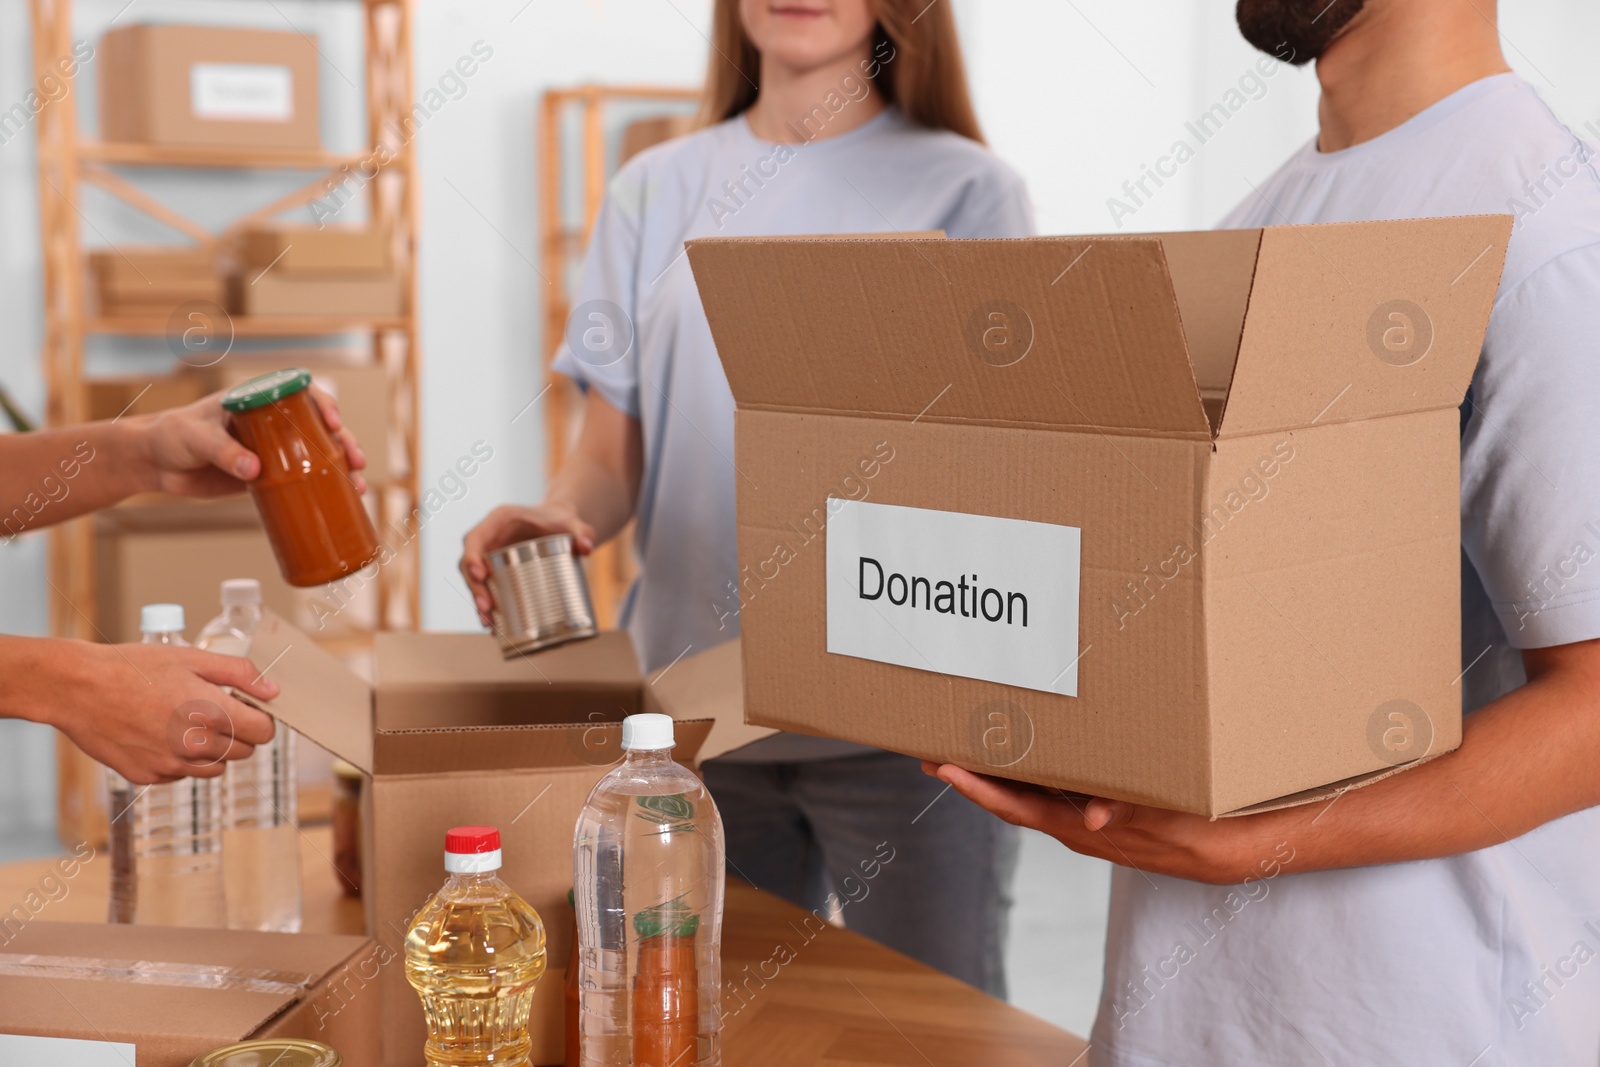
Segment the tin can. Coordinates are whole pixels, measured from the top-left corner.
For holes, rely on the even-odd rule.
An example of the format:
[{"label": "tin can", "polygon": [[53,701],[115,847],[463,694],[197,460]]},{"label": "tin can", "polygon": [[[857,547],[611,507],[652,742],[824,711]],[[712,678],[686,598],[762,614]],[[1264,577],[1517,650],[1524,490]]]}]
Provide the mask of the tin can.
[{"label": "tin can", "polygon": [[246,1041],[222,1047],[203,1054],[193,1060],[189,1067],[342,1067],[342,1058],[338,1052],[329,1046],[309,1040],[284,1038]]},{"label": "tin can", "polygon": [[598,631],[586,579],[572,548],[572,540],[569,534],[553,534],[508,546],[489,554],[489,586],[495,602],[493,617],[495,633],[506,659],[573,640],[595,636]]}]

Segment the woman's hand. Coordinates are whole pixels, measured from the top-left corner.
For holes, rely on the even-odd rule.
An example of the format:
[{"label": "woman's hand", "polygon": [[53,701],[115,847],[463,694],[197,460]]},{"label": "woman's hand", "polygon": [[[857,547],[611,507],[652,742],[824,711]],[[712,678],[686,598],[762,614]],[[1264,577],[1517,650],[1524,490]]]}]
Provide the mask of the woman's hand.
[{"label": "woman's hand", "polygon": [[[140,464],[140,483],[147,488],[177,496],[214,497],[239,492],[261,472],[260,460],[227,432],[228,413],[222,408],[220,392],[185,406],[124,421],[135,436],[134,462]],[[353,433],[342,422],[337,404],[330,395],[314,386],[309,389],[327,427],[343,449],[358,491],[365,492],[365,480],[357,472],[366,465],[364,454]]]},{"label": "woman's hand", "polygon": [[228,686],[264,700],[277,695],[277,683],[264,679],[250,660],[184,647],[139,644],[103,645],[69,640],[17,638],[7,642],[0,654],[7,675],[21,680],[17,712],[60,729],[90,756],[137,784],[167,783],[186,776],[213,777],[222,773],[226,760],[245,758],[275,735],[273,717],[240,702],[220,687]]},{"label": "woman's hand", "polygon": [[487,584],[489,573],[487,555],[502,547],[549,534],[566,533],[572,535],[575,553],[585,555],[594,549],[595,529],[580,517],[573,505],[563,502],[549,502],[536,506],[504,505],[496,508],[481,522],[465,535],[459,567],[471,593],[482,624],[492,626],[493,598]]}]

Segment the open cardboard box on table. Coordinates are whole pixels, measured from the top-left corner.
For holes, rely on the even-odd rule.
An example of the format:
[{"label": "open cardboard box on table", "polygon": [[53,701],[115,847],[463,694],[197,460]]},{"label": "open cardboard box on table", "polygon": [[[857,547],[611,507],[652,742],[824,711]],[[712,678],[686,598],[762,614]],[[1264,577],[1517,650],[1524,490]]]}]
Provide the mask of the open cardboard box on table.
[{"label": "open cardboard box on table", "polygon": [[751,723],[854,740],[1021,781],[1211,815],[1309,799],[1455,747],[1460,737],[1458,408],[1477,360],[1511,227],[1506,215],[1126,237],[966,241],[867,239],[707,239],[689,242],[689,260],[737,406],[738,527],[746,713]]},{"label": "open cardboard box on table", "polygon": [[565,896],[572,887],[572,846],[577,817],[595,781],[620,758],[620,722],[627,714],[657,710],[678,719],[674,758],[686,764],[719,755],[771,733],[742,722],[738,647],[734,642],[682,660],[647,679],[641,675],[627,634],[612,632],[507,661],[488,634],[379,632],[375,637],[373,685],[354,674],[282,618],[268,612],[252,642],[250,658],[282,688],[278,697],[259,706],[369,775],[363,794],[362,884],[368,931],[393,960],[380,975],[384,1064],[394,1067],[417,1062],[426,1032],[419,1000],[405,979],[401,959],[405,933],[415,913],[443,883],[443,833],[453,825],[488,824],[501,829],[505,863],[501,876],[538,910],[546,926],[549,967],[536,989],[532,1014],[534,1064],[560,1063],[562,1055],[562,986],[574,919]]},{"label": "open cardboard box on table", "polygon": [[70,1064],[81,1067],[187,1067],[197,1055],[236,1041],[263,1038],[303,1038],[331,1045],[341,1053],[345,1067],[378,1067],[378,998],[361,992],[380,973],[379,947],[362,937],[38,921],[8,932],[0,949],[0,1062],[7,1065]]}]

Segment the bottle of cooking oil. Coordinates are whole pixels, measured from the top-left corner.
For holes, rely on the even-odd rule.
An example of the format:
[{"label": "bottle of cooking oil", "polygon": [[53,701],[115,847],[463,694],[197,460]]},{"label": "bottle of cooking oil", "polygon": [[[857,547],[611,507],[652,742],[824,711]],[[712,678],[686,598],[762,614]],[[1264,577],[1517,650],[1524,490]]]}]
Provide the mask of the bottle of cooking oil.
[{"label": "bottle of cooking oil", "polygon": [[532,1047],[528,1026],[534,988],[546,967],[545,930],[537,912],[498,877],[502,857],[500,835],[495,827],[472,826],[455,828],[446,833],[445,867],[449,876],[443,888],[428,901],[410,927],[405,944],[407,978],[422,1000],[429,1032],[424,1051],[428,1067],[527,1067]]},{"label": "bottle of cooking oil", "polygon": [[724,884],[723,827],[713,800],[697,776],[671,759],[674,740],[673,719],[663,714],[640,714],[624,718],[621,742],[626,759],[597,782],[579,819],[574,841],[582,1067],[720,1067],[719,967]]}]

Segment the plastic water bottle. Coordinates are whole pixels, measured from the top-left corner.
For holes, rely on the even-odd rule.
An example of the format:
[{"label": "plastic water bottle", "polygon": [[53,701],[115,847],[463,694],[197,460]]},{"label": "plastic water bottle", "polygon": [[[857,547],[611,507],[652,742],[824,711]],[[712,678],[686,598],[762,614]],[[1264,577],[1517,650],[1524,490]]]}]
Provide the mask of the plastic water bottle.
[{"label": "plastic water bottle", "polygon": [[586,1067],[720,1067],[720,937],[724,891],[724,850],[722,821],[708,791],[692,772],[672,760],[673,720],[664,714],[629,715],[623,722],[624,761],[597,782],[578,821],[575,837],[575,890],[579,945],[581,1063]]},{"label": "plastic water bottle", "polygon": [[[298,933],[302,920],[301,864],[297,812],[296,733],[280,722],[272,741],[257,747],[249,759],[229,761],[223,777],[224,804],[223,865],[227,902],[227,924],[230,928]],[[198,647],[225,655],[245,656],[261,619],[261,589],[256,579],[228,579],[221,586],[222,613],[208,623],[197,637]]]},{"label": "plastic water bottle", "polygon": [[[222,927],[226,922],[222,856],[222,787],[220,778],[187,778],[169,784],[135,785],[108,768],[112,884],[107,921],[156,925]],[[145,605],[140,614],[143,643],[183,646],[184,612],[180,604]]]},{"label": "plastic water bottle", "polygon": [[425,905],[409,928],[405,944],[405,975],[422,1000],[429,1032],[424,1052],[429,1067],[524,1067],[529,1063],[531,1040],[528,1028],[534,987],[546,968],[545,930],[537,912],[496,875],[502,858],[499,830],[485,826],[467,826],[447,831],[445,856],[446,884]]}]

